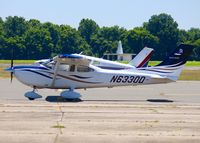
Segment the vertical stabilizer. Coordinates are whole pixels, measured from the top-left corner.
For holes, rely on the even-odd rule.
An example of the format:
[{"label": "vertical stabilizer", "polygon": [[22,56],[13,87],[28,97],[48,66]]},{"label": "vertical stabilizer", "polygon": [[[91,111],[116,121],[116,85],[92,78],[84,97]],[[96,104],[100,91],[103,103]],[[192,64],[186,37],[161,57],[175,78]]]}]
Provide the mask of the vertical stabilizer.
[{"label": "vertical stabilizer", "polygon": [[158,74],[172,81],[176,81],[179,77],[182,70],[190,55],[191,54],[194,47],[191,45],[184,44],[180,44],[170,55],[166,57],[164,61],[157,65],[153,67],[140,68],[142,69],[140,70],[150,71]]}]

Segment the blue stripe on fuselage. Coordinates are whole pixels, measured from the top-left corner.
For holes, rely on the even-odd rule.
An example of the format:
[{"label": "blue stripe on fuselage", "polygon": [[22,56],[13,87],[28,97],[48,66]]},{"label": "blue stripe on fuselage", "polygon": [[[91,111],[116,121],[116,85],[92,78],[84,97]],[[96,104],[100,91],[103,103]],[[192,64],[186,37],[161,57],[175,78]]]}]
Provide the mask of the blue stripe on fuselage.
[{"label": "blue stripe on fuselage", "polygon": [[45,67],[40,67],[42,66],[38,67],[40,66],[14,66],[13,69],[36,69],[49,70],[49,69]]},{"label": "blue stripe on fuselage", "polygon": [[40,72],[34,71],[29,69],[25,69],[22,71],[26,71],[38,74],[47,78],[52,79],[53,79],[53,78],[44,74]]}]

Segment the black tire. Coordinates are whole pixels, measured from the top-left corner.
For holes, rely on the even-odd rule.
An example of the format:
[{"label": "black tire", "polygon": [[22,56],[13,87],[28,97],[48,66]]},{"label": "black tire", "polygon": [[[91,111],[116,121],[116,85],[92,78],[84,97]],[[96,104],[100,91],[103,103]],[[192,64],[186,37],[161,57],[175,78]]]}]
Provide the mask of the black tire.
[{"label": "black tire", "polygon": [[64,99],[68,102],[80,102],[83,101],[79,98],[72,99],[66,98]]},{"label": "black tire", "polygon": [[28,97],[29,100],[34,100],[34,98],[32,98]]}]

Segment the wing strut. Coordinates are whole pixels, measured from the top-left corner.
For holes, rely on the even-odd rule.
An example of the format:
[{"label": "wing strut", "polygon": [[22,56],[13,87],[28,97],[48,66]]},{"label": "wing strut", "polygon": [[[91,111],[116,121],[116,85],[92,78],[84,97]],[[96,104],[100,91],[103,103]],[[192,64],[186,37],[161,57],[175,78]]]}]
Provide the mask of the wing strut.
[{"label": "wing strut", "polygon": [[56,78],[58,71],[60,63],[57,59],[57,61],[54,69],[54,75],[52,80],[51,87],[54,87]]}]

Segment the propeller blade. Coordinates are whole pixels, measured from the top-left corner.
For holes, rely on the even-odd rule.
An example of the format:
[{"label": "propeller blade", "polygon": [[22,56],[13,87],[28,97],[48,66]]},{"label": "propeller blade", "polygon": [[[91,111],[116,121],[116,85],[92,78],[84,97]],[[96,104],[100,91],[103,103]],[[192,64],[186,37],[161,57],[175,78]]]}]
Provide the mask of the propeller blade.
[{"label": "propeller blade", "polygon": [[11,68],[13,68],[13,59],[11,59]]},{"label": "propeller blade", "polygon": [[[14,48],[12,46],[11,55],[11,69],[13,69],[13,65],[14,53]],[[10,77],[10,81],[12,84],[13,76],[13,72],[12,70]]]},{"label": "propeller blade", "polygon": [[13,72],[11,72],[10,78],[11,76],[10,81],[12,84],[13,76]]}]

